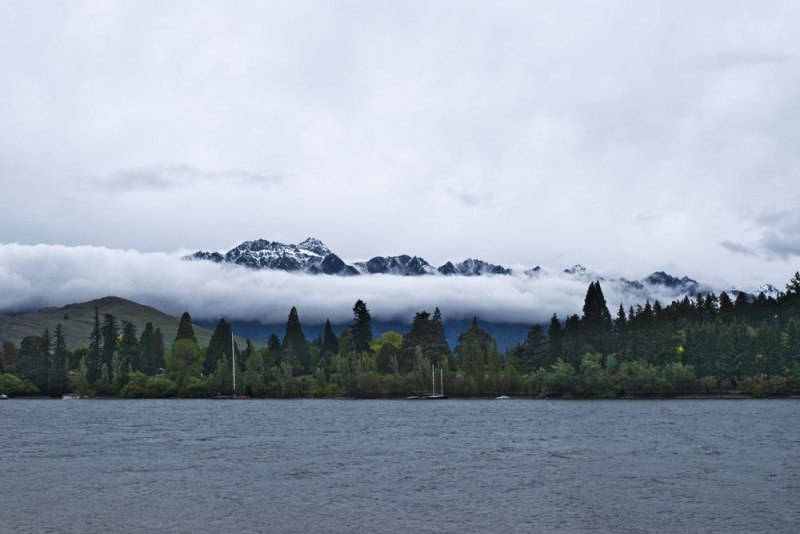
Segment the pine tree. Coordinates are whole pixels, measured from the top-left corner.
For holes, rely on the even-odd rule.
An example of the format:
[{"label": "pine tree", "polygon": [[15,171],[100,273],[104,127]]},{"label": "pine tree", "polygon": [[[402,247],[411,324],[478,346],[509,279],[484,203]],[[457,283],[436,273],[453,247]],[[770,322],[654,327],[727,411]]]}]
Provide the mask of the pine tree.
[{"label": "pine tree", "polygon": [[217,363],[223,354],[227,354],[229,362],[232,355],[232,330],[230,324],[221,318],[213,333],[206,351],[203,372],[206,376],[216,371]]},{"label": "pine tree", "polygon": [[193,341],[197,344],[197,340],[194,333],[191,317],[188,312],[184,312],[181,317],[175,341],[182,339],[188,339]]},{"label": "pine tree", "polygon": [[267,349],[265,359],[265,365],[269,370],[273,367],[280,367],[281,361],[281,344],[280,340],[276,334],[272,333],[269,338],[267,344]]},{"label": "pine tree", "polygon": [[434,365],[438,367],[446,366],[450,368],[453,364],[451,351],[446,339],[440,312],[437,307],[432,318],[428,312],[423,311],[416,314],[414,318],[409,332],[403,336],[400,359],[398,362],[400,374],[404,374],[410,372],[414,361],[416,348],[419,346],[426,358]]},{"label": "pine tree", "polygon": [[283,357],[288,361],[296,361],[297,369],[293,368],[296,374],[303,374],[311,372],[311,357],[307,340],[303,332],[296,308],[292,307],[287,321],[285,333],[282,343],[281,342]]},{"label": "pine tree", "polygon": [[[477,317],[473,317],[472,325],[458,336],[458,344],[455,349],[456,357],[462,370],[475,382],[478,394],[482,394],[485,388],[484,371],[486,366],[489,362],[492,351],[497,351],[496,342],[489,334],[478,325]],[[477,346],[478,352],[474,351]]]},{"label": "pine tree", "polygon": [[613,340],[611,316],[599,282],[591,282],[587,291],[583,308],[583,316],[581,320],[581,333],[582,341],[591,347],[594,351],[606,354],[613,350]]},{"label": "pine tree", "polygon": [[123,327],[118,349],[122,367],[127,370],[129,366],[133,370],[137,371],[141,370],[142,366],[141,352],[139,346],[138,334],[136,327],[133,323],[127,321],[123,321]]},{"label": "pine tree", "polygon": [[339,341],[332,328],[329,320],[326,320],[325,328],[319,353],[319,358],[322,365],[327,369],[330,364],[331,357],[339,352]]},{"label": "pine tree", "polygon": [[564,355],[564,332],[562,328],[561,323],[556,314],[554,313],[550,321],[548,328],[548,362],[555,362]]},{"label": "pine tree", "polygon": [[119,330],[116,318],[113,314],[106,313],[101,328],[101,332],[103,343],[101,354],[101,366],[106,365],[109,371],[111,370],[113,354],[117,351]]},{"label": "pine tree", "polygon": [[353,307],[354,319],[351,329],[351,334],[353,338],[354,350],[358,353],[372,353],[370,345],[373,338],[372,334],[371,317],[366,305],[362,300],[358,300]]},{"label": "pine tree", "polygon": [[146,375],[151,376],[155,374],[157,368],[163,367],[163,363],[159,364],[157,361],[157,352],[155,334],[152,322],[147,322],[139,340],[139,352],[140,370]]},{"label": "pine tree", "polygon": [[55,341],[52,355],[50,356],[48,375],[49,388],[51,395],[60,396],[64,394],[67,390],[68,351],[66,345],[66,339],[60,322],[55,329]]},{"label": "pine tree", "polygon": [[525,373],[529,373],[539,368],[548,366],[552,363],[548,357],[548,349],[547,340],[542,325],[533,325],[529,329],[524,343],[518,353],[517,360],[520,372]]},{"label": "pine tree", "polygon": [[90,336],[89,353],[87,359],[87,380],[90,385],[100,378],[102,362],[102,345],[103,339],[100,326],[99,313],[97,306],[95,307],[93,327]]}]

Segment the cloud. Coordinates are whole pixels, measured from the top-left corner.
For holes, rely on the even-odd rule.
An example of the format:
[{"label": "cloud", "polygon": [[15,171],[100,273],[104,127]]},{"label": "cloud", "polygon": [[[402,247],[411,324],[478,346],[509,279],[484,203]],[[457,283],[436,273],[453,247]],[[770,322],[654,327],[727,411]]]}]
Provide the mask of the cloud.
[{"label": "cloud", "polygon": [[90,187],[113,192],[146,191],[164,191],[184,187],[193,187],[206,183],[210,183],[220,186],[230,185],[235,186],[271,186],[281,182],[280,177],[236,169],[209,171],[204,171],[187,164],[177,164],[120,169],[102,178],[94,178],[89,180]]},{"label": "cloud", "polygon": [[759,256],[771,261],[778,260],[787,261],[796,256],[800,256],[800,213],[794,209],[779,209],[765,211],[755,217],[753,223],[756,228],[755,232],[758,236],[748,245],[728,240],[722,241],[719,245],[732,252],[749,256]]},{"label": "cloud", "polygon": [[749,256],[755,256],[758,254],[757,250],[752,247],[728,240],[725,240],[719,243],[719,245],[728,250],[735,253],[744,255]]},{"label": "cloud", "polygon": [[[149,253],[100,247],[0,244],[0,313],[31,311],[46,306],[60,306],[112,295],[149,305],[176,316],[187,310],[196,319],[256,320],[266,324],[283,324],[292,306],[297,307],[301,320],[309,324],[319,324],[328,319],[338,324],[352,320],[352,306],[359,298],[367,303],[374,319],[410,322],[416,312],[439,307],[445,319],[464,319],[477,315],[481,320],[527,324],[544,323],[556,312],[561,318],[580,312],[590,279],[568,277],[556,271],[547,271],[535,279],[524,275],[504,276],[460,277],[433,276],[411,277],[380,275],[348,277],[303,275],[274,271],[257,271],[238,266],[220,265],[210,262],[181,260],[178,254]],[[642,295],[613,282],[603,282],[606,299],[612,312],[622,303],[627,307],[644,301]],[[666,293],[655,297],[665,304],[671,300],[671,296]]]},{"label": "cloud", "polygon": [[[589,264],[630,275],[677,265],[682,274],[772,280],[784,275],[778,258],[797,256],[793,231],[733,233],[743,220],[796,194],[798,101],[800,33],[795,30],[800,7],[796,1],[702,3],[668,2],[657,8],[636,2],[586,3],[578,12],[568,2],[357,2],[342,10],[324,2],[201,2],[189,18],[183,2],[69,2],[43,11],[36,2],[0,2],[0,69],[0,176],[4,176],[0,242],[82,244],[157,252],[179,248],[220,249],[246,239],[262,238],[290,242],[309,236],[323,237],[341,257],[408,252],[436,262],[472,256],[501,264]],[[736,256],[720,242],[737,243],[758,251],[758,256]]]}]

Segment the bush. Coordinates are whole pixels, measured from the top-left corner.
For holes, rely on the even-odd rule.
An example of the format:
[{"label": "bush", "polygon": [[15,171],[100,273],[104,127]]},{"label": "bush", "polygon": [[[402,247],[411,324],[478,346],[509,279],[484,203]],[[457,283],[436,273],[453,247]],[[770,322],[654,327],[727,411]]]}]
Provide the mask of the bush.
[{"label": "bush", "polygon": [[178,387],[173,381],[162,377],[155,377],[148,379],[143,392],[146,398],[167,398],[176,396],[178,392]]},{"label": "bush", "polygon": [[186,397],[193,398],[205,398],[210,396],[208,381],[197,377],[189,377],[183,392]]},{"label": "bush", "polygon": [[0,393],[4,393],[9,396],[26,395],[35,393],[39,391],[32,383],[17,376],[9,374],[0,374]]},{"label": "bush", "polygon": [[149,378],[143,373],[138,371],[129,375],[129,380],[120,393],[120,397],[127,398],[139,398],[143,397],[146,383]]}]

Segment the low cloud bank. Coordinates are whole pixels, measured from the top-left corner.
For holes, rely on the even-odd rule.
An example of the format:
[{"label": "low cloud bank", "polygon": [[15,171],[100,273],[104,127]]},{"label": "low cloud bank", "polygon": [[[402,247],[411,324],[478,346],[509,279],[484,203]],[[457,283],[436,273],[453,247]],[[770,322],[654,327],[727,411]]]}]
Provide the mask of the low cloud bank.
[{"label": "low cloud bank", "polygon": [[[256,320],[268,325],[284,323],[292,306],[297,307],[302,323],[320,324],[327,319],[340,324],[352,320],[352,307],[358,298],[366,302],[374,319],[410,322],[416,312],[439,307],[444,317],[450,320],[470,318],[474,315],[485,321],[531,324],[549,321],[554,312],[561,318],[574,313],[580,314],[590,278],[571,277],[560,273],[545,274],[532,278],[525,275],[470,277],[372,275],[351,277],[301,275],[276,271],[255,271],[243,267],[219,265],[210,262],[181,260],[180,254],[148,253],[88,246],[36,245],[2,244],[0,248],[0,314],[27,312],[47,306],[58,306],[114,295],[152,306],[175,316],[187,311],[198,321],[224,317],[231,320]],[[613,315],[621,302],[626,308],[644,302],[643,294],[634,294],[618,282],[601,282],[609,308]],[[675,297],[667,293],[651,296],[666,304]]]}]

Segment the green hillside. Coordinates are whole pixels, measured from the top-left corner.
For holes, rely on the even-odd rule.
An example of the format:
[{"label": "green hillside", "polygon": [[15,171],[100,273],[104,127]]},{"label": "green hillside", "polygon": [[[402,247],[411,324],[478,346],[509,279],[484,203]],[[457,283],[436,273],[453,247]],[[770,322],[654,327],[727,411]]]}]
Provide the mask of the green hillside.
[{"label": "green hillside", "polygon": [[[154,328],[160,328],[167,346],[173,341],[178,329],[179,319],[164,313],[154,308],[118,297],[110,296],[83,303],[70,304],[60,308],[44,308],[35,313],[16,316],[0,315],[0,342],[11,341],[17,347],[25,336],[41,335],[47,327],[52,334],[60,322],[66,338],[68,348],[72,350],[89,346],[89,335],[93,329],[95,306],[99,313],[101,324],[105,313],[113,314],[119,323],[126,321],[135,325],[140,335],[147,322],[152,322]],[[207,346],[212,334],[211,330],[195,326],[194,331],[200,347]]]}]

